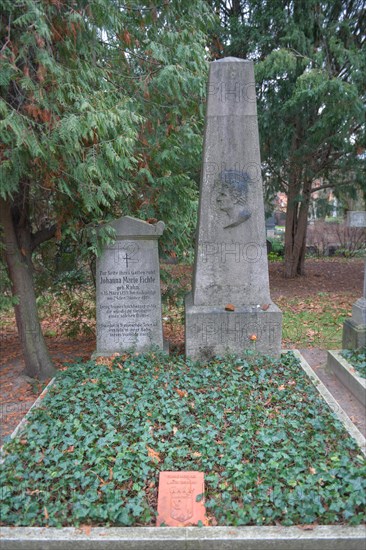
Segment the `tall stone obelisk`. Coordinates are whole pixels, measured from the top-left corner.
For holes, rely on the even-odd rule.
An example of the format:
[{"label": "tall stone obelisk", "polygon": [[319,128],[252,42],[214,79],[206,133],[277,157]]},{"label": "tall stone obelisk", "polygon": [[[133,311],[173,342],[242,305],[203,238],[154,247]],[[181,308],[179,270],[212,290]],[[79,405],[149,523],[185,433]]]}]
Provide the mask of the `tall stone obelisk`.
[{"label": "tall stone obelisk", "polygon": [[265,227],[264,204],[261,171],[253,62],[235,58],[225,58],[210,64],[203,161],[201,179],[199,217],[192,293],[186,297],[186,356],[201,360],[227,353],[241,354],[245,349],[253,349],[274,356],[280,355],[282,324],[282,313],[270,299]]}]

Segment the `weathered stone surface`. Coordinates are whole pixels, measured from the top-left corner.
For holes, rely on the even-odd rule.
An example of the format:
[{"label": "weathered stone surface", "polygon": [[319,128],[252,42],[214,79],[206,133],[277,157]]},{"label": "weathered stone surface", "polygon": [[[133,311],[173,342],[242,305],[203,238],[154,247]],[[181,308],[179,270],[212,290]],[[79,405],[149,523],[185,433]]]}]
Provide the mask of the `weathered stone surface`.
[{"label": "weathered stone surface", "polygon": [[355,227],[364,228],[366,227],[366,211],[348,211],[347,214],[347,225],[351,227]]},{"label": "weathered stone surface", "polygon": [[194,294],[194,305],[211,305],[231,302],[236,305],[268,302],[269,292],[263,200],[253,66],[252,62],[229,58],[211,63],[209,80],[204,152],[201,183]]},{"label": "weathered stone surface", "polygon": [[352,527],[342,525],[318,526],[308,530],[294,526],[290,527],[278,526],[256,526],[236,527],[230,526],[197,528],[197,527],[174,528],[140,527],[92,527],[88,535],[84,530],[73,527],[55,528],[27,527],[1,527],[1,550],[72,550],[76,547],[80,550],[269,550],[278,549],[299,550],[364,550],[365,530],[364,525]]},{"label": "weathered stone surface", "polygon": [[366,325],[366,298],[364,297],[363,297],[359,299],[353,304],[352,311],[352,318],[355,323],[361,325]]},{"label": "weathered stone surface", "polygon": [[157,526],[163,525],[174,527],[182,527],[192,525],[196,525],[201,521],[203,525],[208,523],[205,516],[204,495],[204,473],[195,471],[165,471],[159,473],[158,511]]},{"label": "weathered stone surface", "polygon": [[338,352],[333,350],[327,352],[327,367],[333,371],[333,372],[341,382],[366,409],[366,379],[360,376],[360,373]]},{"label": "weathered stone surface", "polygon": [[[366,346],[366,261],[365,259],[364,272],[363,296],[354,303],[352,309],[352,318],[345,320],[343,327],[342,345],[344,349],[354,349]],[[366,211],[349,211],[347,214],[347,225],[351,227],[362,228],[366,228]]]},{"label": "weathered stone surface", "polygon": [[345,349],[356,349],[361,348],[366,346],[366,326],[357,324],[351,319],[346,319],[343,325],[342,348]]},{"label": "weathered stone surface", "polygon": [[235,353],[239,354],[248,349],[268,354],[275,357],[279,356],[281,339],[281,324],[278,319],[282,312],[273,302],[265,312],[258,306],[241,306],[237,308],[233,312],[227,311],[223,308],[211,306],[193,306],[192,297],[190,293],[186,298],[186,323],[185,327],[186,333],[186,353],[189,357],[204,360],[208,360],[215,355],[224,355],[230,353]]},{"label": "weathered stone surface", "polygon": [[106,355],[127,350],[146,351],[153,346],[163,347],[159,261],[158,254],[158,238],[164,230],[164,222],[152,225],[140,220],[125,216],[111,223],[116,233],[116,240],[114,244],[105,248],[97,263],[97,300],[96,304],[97,316],[97,346],[96,355]]},{"label": "weathered stone surface", "polygon": [[[238,353],[249,347],[244,333],[258,331],[257,345],[260,350],[279,356],[281,335],[281,312],[270,300],[263,193],[261,173],[253,62],[234,58],[227,58],[210,64],[203,164],[201,178],[199,217],[192,296],[186,299],[186,354],[196,359],[206,358],[209,348],[212,354],[221,353],[223,343],[228,351]],[[229,341],[213,343],[202,353],[202,334],[211,329],[202,328],[203,333],[197,331],[204,318],[208,326],[215,326],[214,332],[222,334],[229,331]],[[261,304],[269,304],[268,312],[258,315],[257,308]],[[234,312],[225,312],[226,304],[233,304]],[[275,334],[276,341],[270,343],[268,334]],[[223,329],[224,325],[241,327]]]}]

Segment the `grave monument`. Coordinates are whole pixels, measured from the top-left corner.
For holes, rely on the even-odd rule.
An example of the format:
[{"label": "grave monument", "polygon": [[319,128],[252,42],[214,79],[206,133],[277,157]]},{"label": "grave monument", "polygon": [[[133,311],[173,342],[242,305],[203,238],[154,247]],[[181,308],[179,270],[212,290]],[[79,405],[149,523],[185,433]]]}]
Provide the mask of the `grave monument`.
[{"label": "grave monument", "polygon": [[282,313],[270,298],[266,242],[264,206],[261,170],[253,62],[230,57],[210,63],[203,160],[201,176],[199,213],[192,292],[186,297],[185,312],[186,344],[186,355],[194,359],[202,360],[229,352],[239,354],[248,348],[279,357],[281,347]]},{"label": "grave monument", "polygon": [[[346,319],[343,326],[343,336],[342,345],[343,349],[356,349],[366,346],[366,258],[365,260],[363,296],[354,303],[352,309],[352,316],[350,319]],[[351,227],[366,228],[366,211],[349,211],[347,214],[347,225]]]},{"label": "grave monument", "polygon": [[93,356],[110,355],[117,352],[128,351],[144,352],[155,346],[163,348],[160,279],[158,251],[158,238],[162,235],[164,228],[164,223],[160,221],[153,225],[148,223],[128,216],[124,216],[109,225],[115,230],[116,239],[113,245],[106,246],[97,261],[96,280],[97,349]]}]

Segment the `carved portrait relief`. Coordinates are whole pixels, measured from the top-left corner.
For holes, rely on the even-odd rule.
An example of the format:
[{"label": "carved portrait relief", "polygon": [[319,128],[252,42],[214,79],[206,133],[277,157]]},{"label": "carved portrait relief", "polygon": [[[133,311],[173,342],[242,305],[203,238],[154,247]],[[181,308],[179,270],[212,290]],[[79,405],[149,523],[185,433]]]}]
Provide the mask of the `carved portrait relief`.
[{"label": "carved portrait relief", "polygon": [[248,208],[247,204],[248,192],[248,184],[250,179],[247,173],[235,170],[226,170],[221,172],[215,184],[216,194],[216,201],[220,211],[224,212],[226,216],[224,223],[224,229],[236,227],[247,220],[251,217],[251,213]]}]

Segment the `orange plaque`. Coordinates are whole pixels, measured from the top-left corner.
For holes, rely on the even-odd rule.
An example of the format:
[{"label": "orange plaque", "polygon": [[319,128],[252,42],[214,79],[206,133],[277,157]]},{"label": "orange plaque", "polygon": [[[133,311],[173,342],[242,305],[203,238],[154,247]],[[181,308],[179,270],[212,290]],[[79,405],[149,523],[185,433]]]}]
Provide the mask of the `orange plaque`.
[{"label": "orange plaque", "polygon": [[177,472],[169,471],[160,472],[159,479],[158,508],[157,527],[161,525],[179,527],[193,525],[197,525],[200,520],[206,526],[208,521],[205,516],[204,495],[204,473],[193,471],[181,471]]}]

